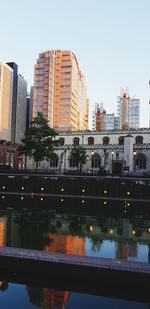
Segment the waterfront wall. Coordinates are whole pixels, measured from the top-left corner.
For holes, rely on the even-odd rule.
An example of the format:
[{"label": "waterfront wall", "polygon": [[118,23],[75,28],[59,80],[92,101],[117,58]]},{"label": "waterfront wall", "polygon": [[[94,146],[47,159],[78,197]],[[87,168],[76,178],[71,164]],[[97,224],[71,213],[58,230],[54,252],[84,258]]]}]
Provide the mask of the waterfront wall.
[{"label": "waterfront wall", "polygon": [[88,198],[88,197],[92,197],[108,199],[112,198],[150,200],[150,179],[138,178],[130,178],[108,177],[84,176],[68,176],[39,174],[0,174],[0,193],[3,194],[9,193],[10,194],[29,194],[34,195],[38,194],[43,195],[68,196],[76,196]]}]

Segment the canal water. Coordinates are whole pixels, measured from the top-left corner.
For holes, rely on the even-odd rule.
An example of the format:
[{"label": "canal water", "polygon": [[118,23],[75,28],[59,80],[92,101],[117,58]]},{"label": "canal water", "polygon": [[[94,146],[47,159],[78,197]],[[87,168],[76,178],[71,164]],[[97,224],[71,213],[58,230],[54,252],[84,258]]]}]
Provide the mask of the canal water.
[{"label": "canal water", "polygon": [[[49,252],[57,252],[87,256],[105,257],[131,261],[150,262],[150,219],[149,202],[142,203],[125,200],[124,201],[91,199],[90,201],[85,199],[67,198],[34,197],[22,196],[6,196],[1,195],[0,206],[0,246],[16,247],[43,250]],[[145,309],[150,308],[150,302],[145,303],[141,301],[109,297],[109,290],[107,295],[93,295],[85,294],[84,289],[80,293],[65,288],[65,281],[63,290],[41,286],[38,282],[33,286],[30,282],[30,277],[28,284],[19,283],[8,281],[0,274],[0,308],[9,309],[31,308],[52,309],[77,309],[85,308],[89,309],[106,308],[126,308]]]}]

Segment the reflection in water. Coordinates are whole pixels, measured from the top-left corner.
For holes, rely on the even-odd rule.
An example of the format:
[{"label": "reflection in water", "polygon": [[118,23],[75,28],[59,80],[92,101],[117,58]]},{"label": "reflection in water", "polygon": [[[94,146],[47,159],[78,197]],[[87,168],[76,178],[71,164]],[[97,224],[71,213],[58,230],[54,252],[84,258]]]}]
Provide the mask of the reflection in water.
[{"label": "reflection in water", "polygon": [[[107,207],[107,211],[99,211],[94,215],[88,215],[88,211],[86,212],[84,203],[84,214],[82,211],[76,215],[70,212],[66,213],[58,208],[53,211],[46,209],[42,209],[34,211],[30,209],[16,210],[5,209],[0,211],[0,246],[6,246],[44,250],[50,252],[60,252],[70,254],[85,255],[119,259],[124,260],[129,260],[150,262],[150,217],[146,211],[146,215],[137,212],[125,213],[126,209],[131,209],[131,203],[125,203],[125,205],[114,203],[115,210],[113,216],[113,208],[111,208],[110,215],[108,215],[110,207],[108,200],[107,203],[102,203],[100,206]],[[66,308],[70,308],[70,291],[57,291],[49,288],[35,287],[28,285],[26,289],[30,303],[26,308],[61,309]],[[0,290],[6,292],[9,290],[7,282],[0,281]],[[19,292],[16,284],[15,294]],[[119,212],[115,212],[118,206]],[[91,204],[94,205],[94,199]],[[147,308],[142,306],[138,308]],[[78,308],[84,308],[82,306]],[[1,299],[0,302],[1,307]]]},{"label": "reflection in water", "polygon": [[60,214],[48,211],[41,212],[25,211],[1,211],[0,224],[0,244],[7,246],[43,250],[51,252],[59,252],[71,254],[110,257],[119,259],[149,262],[150,256],[150,219],[142,217],[130,218],[112,218],[101,216],[88,216],[68,214]]},{"label": "reflection in water", "polygon": [[44,309],[64,309],[65,307],[65,305],[69,297],[70,293],[71,292],[63,291],[58,291],[46,288],[41,288],[28,286],[27,288],[28,294],[30,301],[33,305],[36,305],[43,308]]}]

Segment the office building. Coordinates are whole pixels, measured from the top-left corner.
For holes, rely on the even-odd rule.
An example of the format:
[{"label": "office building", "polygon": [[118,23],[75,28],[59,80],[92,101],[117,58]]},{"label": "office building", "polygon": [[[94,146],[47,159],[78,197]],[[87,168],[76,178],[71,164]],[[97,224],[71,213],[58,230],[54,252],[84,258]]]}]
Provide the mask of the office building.
[{"label": "office building", "polygon": [[104,128],[106,131],[109,130],[114,130],[115,126],[115,118],[113,113],[111,114],[107,114],[107,113],[103,115]]},{"label": "office building", "polygon": [[27,100],[27,82],[20,74],[18,75],[17,98],[16,113],[15,118],[16,116],[15,134],[15,143],[20,144],[22,139],[24,138],[24,134],[26,129],[26,118]]},{"label": "office building", "polygon": [[58,131],[65,131],[88,130],[88,100],[86,92],[85,78],[79,67],[77,59],[73,52],[68,50],[50,50],[40,53],[34,68],[34,76],[33,99],[33,110],[32,117],[34,118],[37,114],[37,112],[42,112],[44,117],[49,121],[49,125]]},{"label": "office building", "polygon": [[27,97],[27,83],[23,77],[19,74],[18,73],[18,65],[14,62],[8,62],[7,64],[13,71],[12,92],[12,98],[11,119],[11,134],[10,141],[13,143],[21,143],[21,139],[24,137],[24,133],[26,128],[26,109],[27,101],[26,103]]},{"label": "office building", "polygon": [[12,62],[7,62],[7,65],[9,65],[11,69],[12,67],[13,72],[13,76],[12,89],[12,103],[11,120],[11,137],[10,139],[12,143],[15,143],[16,127],[16,118],[17,102],[17,95],[18,79],[18,65],[16,63]]},{"label": "office building", "polygon": [[11,139],[11,135],[12,109],[12,96],[13,78],[13,70],[10,66],[6,65],[8,64],[0,63],[0,139],[10,141]]},{"label": "office building", "polygon": [[130,98],[128,90],[128,87],[126,90],[122,89],[121,90],[121,94],[118,98],[118,104],[117,109],[119,120],[119,128],[122,129],[139,128],[139,115],[140,99]]},{"label": "office building", "polygon": [[92,129],[97,131],[101,131],[104,130],[105,127],[104,122],[104,114],[107,112],[104,110],[103,103],[95,103],[95,109],[92,114]]}]

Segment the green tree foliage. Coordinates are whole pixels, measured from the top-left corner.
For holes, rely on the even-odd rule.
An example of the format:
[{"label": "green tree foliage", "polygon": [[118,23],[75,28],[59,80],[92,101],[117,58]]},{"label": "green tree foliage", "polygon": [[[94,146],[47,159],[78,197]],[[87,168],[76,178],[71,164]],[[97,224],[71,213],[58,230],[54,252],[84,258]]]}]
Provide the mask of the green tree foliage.
[{"label": "green tree foliage", "polygon": [[79,170],[82,172],[83,165],[86,164],[87,160],[86,151],[83,147],[84,146],[78,145],[76,145],[71,151],[70,156],[70,160],[76,163],[76,164],[79,172]]},{"label": "green tree foliage", "polygon": [[38,167],[39,162],[45,159],[47,160],[50,159],[53,154],[54,150],[54,147],[58,145],[58,140],[55,139],[57,132],[53,129],[49,127],[47,119],[44,118],[42,113],[39,112],[32,122],[31,121],[31,126],[27,129],[25,133],[25,138],[21,140],[23,144],[19,146],[19,153],[24,155],[27,156],[33,157],[35,162],[36,162],[36,170]]}]

